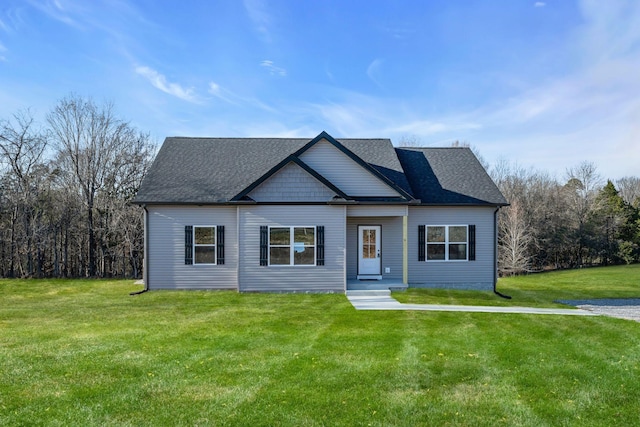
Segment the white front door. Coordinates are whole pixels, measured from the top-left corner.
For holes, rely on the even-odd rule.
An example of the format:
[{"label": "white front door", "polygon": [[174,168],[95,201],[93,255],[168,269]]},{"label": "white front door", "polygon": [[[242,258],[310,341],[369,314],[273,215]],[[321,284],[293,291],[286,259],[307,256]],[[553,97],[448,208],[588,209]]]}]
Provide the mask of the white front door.
[{"label": "white front door", "polygon": [[358,279],[381,279],[381,253],[380,242],[381,226],[365,225],[360,225],[358,228]]}]

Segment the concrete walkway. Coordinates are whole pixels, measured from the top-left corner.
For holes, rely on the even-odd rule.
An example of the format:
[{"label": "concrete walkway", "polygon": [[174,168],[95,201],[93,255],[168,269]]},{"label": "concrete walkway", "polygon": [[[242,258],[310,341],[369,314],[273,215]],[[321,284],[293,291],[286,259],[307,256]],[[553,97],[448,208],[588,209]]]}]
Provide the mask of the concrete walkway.
[{"label": "concrete walkway", "polygon": [[405,310],[428,311],[469,312],[494,313],[529,314],[564,315],[585,316],[596,316],[600,314],[584,310],[576,309],[537,308],[529,307],[512,307],[478,306],[446,305],[424,304],[403,304],[391,297],[391,292],[387,290],[349,290],[345,294],[353,306],[358,310]]}]

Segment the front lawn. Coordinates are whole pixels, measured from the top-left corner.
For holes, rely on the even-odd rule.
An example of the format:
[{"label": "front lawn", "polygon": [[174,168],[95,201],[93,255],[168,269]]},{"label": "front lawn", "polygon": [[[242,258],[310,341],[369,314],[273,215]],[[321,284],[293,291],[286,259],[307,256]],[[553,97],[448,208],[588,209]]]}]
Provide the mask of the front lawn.
[{"label": "front lawn", "polygon": [[[604,317],[590,317],[399,311],[387,312],[355,311],[343,295],[265,294],[238,294],[234,292],[149,292],[132,298],[128,293],[141,288],[130,281],[1,280],[0,293],[0,425],[167,426],[181,425],[314,426],[423,426],[458,425],[479,426],[640,425],[640,323]],[[578,292],[575,283],[560,283],[571,294]],[[507,281],[501,290],[513,294],[516,287]],[[530,292],[527,282],[519,292]],[[593,289],[584,295],[599,294]]]},{"label": "front lawn", "polygon": [[392,296],[402,303],[504,306],[552,307],[571,308],[554,301],[561,300],[575,300],[591,298],[640,298],[640,264],[619,266],[592,268],[576,270],[568,270],[501,278],[498,282],[497,288],[500,293],[513,297],[509,300],[504,299],[492,292],[466,291],[439,289],[423,289],[411,288],[406,291],[394,292]]}]

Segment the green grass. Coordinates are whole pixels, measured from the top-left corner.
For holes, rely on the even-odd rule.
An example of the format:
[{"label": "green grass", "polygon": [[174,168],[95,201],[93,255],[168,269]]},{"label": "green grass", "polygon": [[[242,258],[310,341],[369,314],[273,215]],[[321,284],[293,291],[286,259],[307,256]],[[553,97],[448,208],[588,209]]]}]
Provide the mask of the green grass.
[{"label": "green grass", "polygon": [[440,289],[422,289],[412,288],[405,291],[393,293],[393,297],[404,303],[443,304],[500,306],[555,307],[569,308],[556,302],[558,300],[571,300],[591,298],[640,298],[640,264],[630,265],[559,271],[521,276],[500,278],[497,288],[500,292],[513,298],[509,300],[500,297],[493,292],[463,291]]},{"label": "green grass", "polygon": [[[141,287],[126,281],[1,280],[0,289],[0,425],[160,426],[164,425],[331,426],[424,426],[457,425],[480,426],[551,426],[640,425],[640,323],[604,317],[547,316],[475,313],[355,311],[343,295],[239,294],[232,292],[151,292],[131,298],[128,293]],[[637,269],[611,271],[621,276],[613,290],[556,273],[510,279],[500,284],[506,293],[536,293],[537,287],[548,287],[544,299],[567,294],[573,297],[631,295],[637,285]],[[596,282],[601,270],[588,270]]]}]

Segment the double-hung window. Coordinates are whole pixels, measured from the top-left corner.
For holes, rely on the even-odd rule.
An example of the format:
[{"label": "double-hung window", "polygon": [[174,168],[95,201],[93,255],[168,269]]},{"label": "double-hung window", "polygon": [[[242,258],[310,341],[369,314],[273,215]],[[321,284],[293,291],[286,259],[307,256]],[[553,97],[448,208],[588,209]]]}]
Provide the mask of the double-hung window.
[{"label": "double-hung window", "polygon": [[216,264],[216,226],[193,226],[193,242],[194,264]]},{"label": "double-hung window", "polygon": [[426,226],[426,261],[461,261],[468,260],[468,247],[469,239],[468,226],[464,225],[440,225],[436,226]]},{"label": "double-hung window", "polygon": [[185,256],[184,261],[185,265],[201,264],[212,265],[225,265],[225,240],[224,225],[209,226],[185,225],[184,229],[185,243]]},{"label": "double-hung window", "polygon": [[305,265],[316,266],[316,227],[312,226],[292,227],[285,227],[275,226],[269,228],[269,265],[273,265],[296,266]]}]

